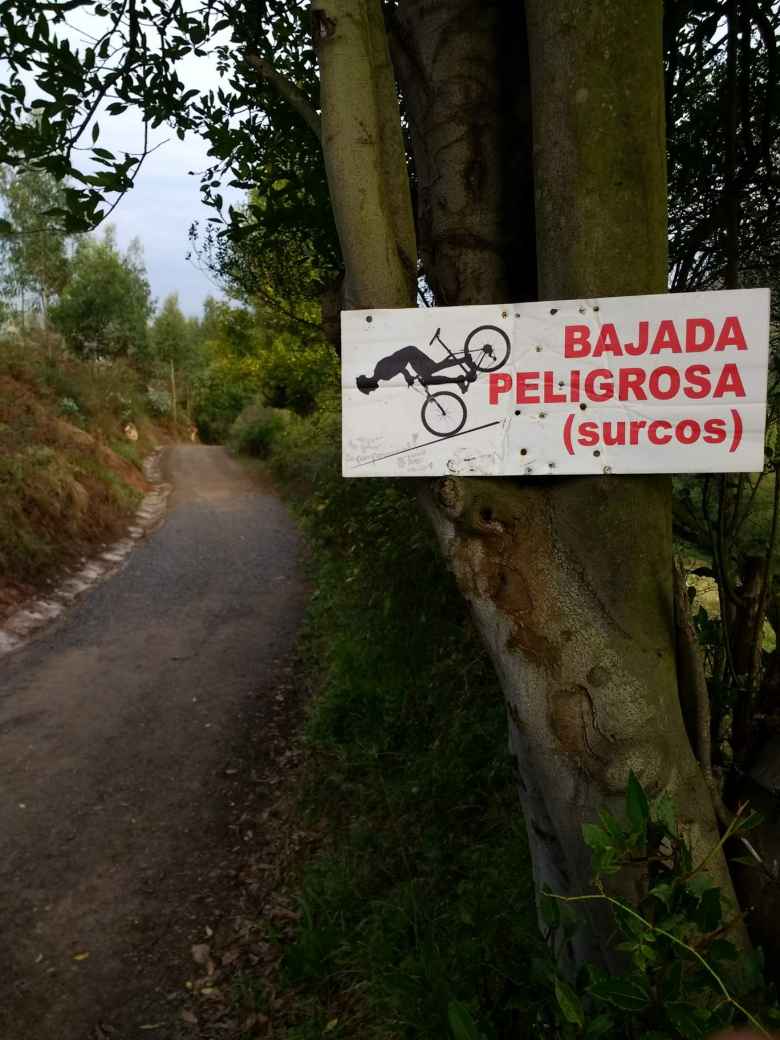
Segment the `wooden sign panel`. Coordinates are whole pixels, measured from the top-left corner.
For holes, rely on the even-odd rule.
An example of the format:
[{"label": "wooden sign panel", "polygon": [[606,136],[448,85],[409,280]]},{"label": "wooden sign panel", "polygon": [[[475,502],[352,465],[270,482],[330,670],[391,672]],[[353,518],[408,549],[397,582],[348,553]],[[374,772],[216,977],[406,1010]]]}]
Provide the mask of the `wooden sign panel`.
[{"label": "wooden sign panel", "polygon": [[623,473],[759,471],[763,468],[769,333],[769,289],[740,290],[488,306],[343,312],[342,317],[343,467],[344,476],[525,475],[530,476]]}]

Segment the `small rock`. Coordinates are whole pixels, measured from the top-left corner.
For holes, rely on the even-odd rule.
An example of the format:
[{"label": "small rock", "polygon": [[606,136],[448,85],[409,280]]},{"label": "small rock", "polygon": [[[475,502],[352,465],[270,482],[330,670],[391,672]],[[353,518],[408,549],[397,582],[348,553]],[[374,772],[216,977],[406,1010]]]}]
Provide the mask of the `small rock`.
[{"label": "small rock", "polygon": [[191,949],[191,953],[194,961],[196,964],[205,966],[208,962],[210,957],[210,948],[209,944],[202,943],[193,945]]}]

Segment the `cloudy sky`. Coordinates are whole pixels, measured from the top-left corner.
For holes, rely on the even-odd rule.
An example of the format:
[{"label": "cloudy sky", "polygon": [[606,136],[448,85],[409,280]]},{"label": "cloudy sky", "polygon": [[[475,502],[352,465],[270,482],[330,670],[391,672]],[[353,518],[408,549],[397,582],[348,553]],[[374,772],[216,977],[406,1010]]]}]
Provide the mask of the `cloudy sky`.
[{"label": "cloudy sky", "polygon": [[[135,237],[141,239],[153,295],[160,303],[169,293],[178,292],[182,309],[188,314],[198,314],[206,295],[223,295],[204,273],[187,260],[189,228],[194,221],[204,222],[213,212],[202,204],[199,189],[199,176],[189,176],[188,170],[198,172],[210,165],[205,143],[193,134],[180,141],[173,130],[163,126],[150,134],[150,146],[161,146],[147,157],[132,190],[125,195],[111,215],[110,222],[116,228],[118,244],[124,249]],[[98,114],[100,129],[99,145],[119,154],[123,151],[141,151],[143,141],[143,127],[139,114],[130,111],[118,117]],[[219,84],[215,60],[191,55],[178,64],[178,71],[186,86],[206,90]],[[103,20],[77,11],[65,28],[58,27],[58,35],[67,35],[73,44],[81,50],[103,31]],[[226,201],[239,201],[242,195],[228,188],[221,192]]]},{"label": "cloudy sky", "polygon": [[[153,295],[160,301],[169,293],[178,292],[182,309],[189,314],[199,314],[203,299],[209,295],[222,295],[207,276],[185,259],[189,249],[188,232],[193,220],[205,221],[212,213],[201,203],[198,176],[188,176],[188,170],[199,171],[209,164],[205,143],[190,134],[182,141],[163,127],[156,132],[158,141],[170,138],[158,150],[148,156],[132,190],[125,195],[111,216],[110,221],[116,228],[119,246],[124,247],[136,236],[142,242]],[[132,126],[131,121],[121,118],[101,120],[101,145],[115,151],[127,146],[127,131],[135,130],[141,139],[140,129]]]}]

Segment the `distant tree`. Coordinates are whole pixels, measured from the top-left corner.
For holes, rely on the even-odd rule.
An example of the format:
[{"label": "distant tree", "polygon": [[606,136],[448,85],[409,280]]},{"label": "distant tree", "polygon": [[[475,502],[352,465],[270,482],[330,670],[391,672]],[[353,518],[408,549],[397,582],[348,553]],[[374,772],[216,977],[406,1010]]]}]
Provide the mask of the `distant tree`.
[{"label": "distant tree", "polygon": [[166,298],[152,325],[151,332],[151,353],[155,362],[167,370],[170,380],[170,391],[173,416],[176,420],[178,396],[182,389],[181,381],[177,379],[177,372],[185,368],[187,377],[186,382],[187,396],[189,400],[189,377],[191,373],[189,364],[194,344],[192,326],[180,309],[177,293],[172,293]]},{"label": "distant tree", "polygon": [[20,298],[22,314],[26,308],[25,300],[30,297],[40,311],[45,325],[48,321],[50,303],[62,292],[68,277],[67,240],[57,220],[56,211],[63,206],[63,189],[51,175],[39,170],[29,169],[16,172],[4,167],[0,172],[0,194],[7,223],[0,226],[3,248],[3,287],[6,295]]},{"label": "distant tree", "polygon": [[71,262],[70,278],[58,304],[51,311],[51,321],[65,338],[70,348],[81,355],[91,357],[124,355],[145,356],[148,345],[148,323],[152,313],[152,301],[140,243],[134,242],[123,255],[117,247],[113,229],[109,228],[102,239],[84,238],[79,242]]},{"label": "distant tree", "polygon": [[232,306],[229,302],[207,297],[203,305],[203,318],[201,324],[201,336],[212,352],[226,349],[232,354],[239,356],[246,356],[255,354],[258,330],[254,315],[248,308]]},{"label": "distant tree", "polygon": [[184,363],[189,353],[192,337],[191,325],[180,309],[177,292],[166,297],[161,308],[155,318],[151,328],[151,346],[154,357],[159,361],[179,367]]}]

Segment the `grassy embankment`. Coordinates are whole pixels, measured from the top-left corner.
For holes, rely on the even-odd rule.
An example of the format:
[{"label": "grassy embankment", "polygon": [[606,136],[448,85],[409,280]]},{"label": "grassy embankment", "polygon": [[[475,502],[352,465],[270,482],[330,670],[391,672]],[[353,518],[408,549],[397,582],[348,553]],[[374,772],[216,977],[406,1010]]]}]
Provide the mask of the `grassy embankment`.
[{"label": "grassy embankment", "polygon": [[[32,337],[25,340],[0,342],[0,611],[12,608],[19,597],[73,559],[120,535],[147,485],[141,471],[141,459],[157,442],[160,430],[151,421],[144,388],[136,372],[124,362],[92,363],[68,356],[55,345]],[[122,429],[126,422],[134,423],[139,433],[138,441],[127,440]]]},{"label": "grassy embankment", "polygon": [[[531,962],[541,953],[526,840],[509,756],[502,698],[456,590],[445,570],[407,481],[341,481],[339,410],[335,399],[305,419],[257,409],[235,425],[234,445],[271,451],[271,467],[303,522],[310,541],[315,592],[310,608],[305,643],[308,670],[316,689],[305,730],[309,751],[303,810],[309,820],[327,821],[325,847],[304,869],[301,890],[302,921],[282,963],[284,984],[297,990],[298,1021],[287,1037],[436,1038],[451,1036],[500,1038],[533,1035],[539,996]],[[264,1007],[264,984],[256,981],[253,1008]]]}]

